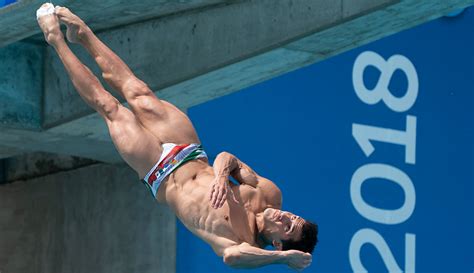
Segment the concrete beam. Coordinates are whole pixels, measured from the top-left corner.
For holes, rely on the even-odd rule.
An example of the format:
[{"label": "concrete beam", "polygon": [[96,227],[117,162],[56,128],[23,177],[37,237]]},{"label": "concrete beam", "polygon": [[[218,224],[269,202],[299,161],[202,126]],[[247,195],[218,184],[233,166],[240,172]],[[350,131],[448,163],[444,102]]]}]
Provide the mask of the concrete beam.
[{"label": "concrete beam", "polygon": [[[65,132],[57,132],[57,129],[49,131],[38,132],[25,130],[9,129],[1,129],[0,138],[2,144],[0,147],[0,154],[3,152],[1,148],[13,149],[17,147],[20,148],[16,151],[31,152],[45,152],[63,155],[69,155],[97,160],[102,162],[113,163],[121,162],[121,158],[114,146],[110,138],[103,140],[95,138],[102,133],[109,134],[104,128],[98,131],[93,131],[90,136],[85,133],[82,135],[78,135],[78,132],[70,132],[66,130]],[[84,127],[84,131],[89,129]],[[61,129],[65,127],[57,127]]]},{"label": "concrete beam", "polygon": [[[396,2],[395,0],[360,1],[363,6],[347,5],[341,0],[289,0],[285,1],[263,0],[239,1],[230,5],[216,6],[181,16],[173,16],[132,25],[99,34],[99,37],[130,65],[132,70],[154,90],[159,90],[210,72],[281,46],[289,42],[328,27],[342,23],[355,16],[363,14]],[[45,76],[45,112],[44,126],[51,127],[82,115],[92,113],[91,109],[80,100],[55,53],[50,50],[46,57]],[[74,50],[89,67],[97,67],[83,50]],[[159,97],[168,99],[168,93],[158,92]],[[179,102],[180,107],[185,108],[189,106]],[[233,79],[221,79],[227,82]],[[199,96],[195,91],[190,91]]]},{"label": "concrete beam", "polygon": [[51,154],[38,152],[39,153],[32,153],[24,154],[6,159],[2,161],[4,169],[3,177],[0,173],[0,179],[2,176],[4,180],[0,182],[1,183],[6,183],[21,180],[25,180],[69,170],[77,169],[88,165],[97,164],[97,162],[89,159],[85,159],[72,156]]},{"label": "concrete beam", "polygon": [[[187,10],[199,9],[207,6],[227,2],[222,0],[189,0],[185,1],[177,0],[152,0],[130,1],[104,0],[99,1],[91,0],[83,0],[79,1],[67,0],[55,0],[53,4],[68,7],[75,11],[80,17],[89,22],[92,28],[97,31],[113,28],[171,14],[175,14]],[[0,9],[0,48],[36,34],[41,33],[36,22],[35,11],[47,0],[20,0],[15,3]]]},{"label": "concrete beam", "polygon": [[[229,4],[195,11],[185,16],[176,15],[140,23],[102,33],[98,35],[128,63],[138,76],[149,84],[160,98],[168,100],[183,109],[241,89],[290,71],[325,59],[339,53],[436,18],[454,10],[473,4],[474,0],[424,1],[389,1],[347,0],[335,1],[323,0],[313,1],[307,0],[281,1],[235,1]],[[111,143],[105,126],[97,114],[87,107],[76,94],[55,54],[49,49],[46,56],[44,114],[43,127],[47,131],[38,136],[28,132],[31,149],[54,153],[58,152],[112,162],[120,160]],[[74,48],[80,57],[97,72],[97,68],[81,49]],[[12,148],[19,144],[10,138],[6,143]],[[13,137],[15,133],[10,129],[9,136]]]},{"label": "concrete beam", "polygon": [[15,156],[21,154],[28,152],[30,151],[28,150],[22,150],[21,148],[17,147],[11,147],[0,145],[0,160]]}]

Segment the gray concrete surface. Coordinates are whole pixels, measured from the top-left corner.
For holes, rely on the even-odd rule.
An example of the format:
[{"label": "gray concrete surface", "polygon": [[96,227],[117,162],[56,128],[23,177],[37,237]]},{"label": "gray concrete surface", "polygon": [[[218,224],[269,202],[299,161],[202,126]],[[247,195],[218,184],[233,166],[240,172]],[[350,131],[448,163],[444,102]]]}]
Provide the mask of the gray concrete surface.
[{"label": "gray concrete surface", "polygon": [[4,183],[8,183],[20,180],[27,180],[63,171],[67,171],[99,163],[97,161],[71,156],[37,152],[35,153],[26,153],[5,159],[1,160],[3,167],[3,172],[0,170],[0,184]]},{"label": "gray concrete surface", "polygon": [[6,273],[49,273],[56,272],[81,273],[85,272],[98,273],[111,272],[138,273],[175,272],[175,240],[176,224],[174,216],[167,208],[157,205],[149,192],[132,171],[124,165],[116,166],[98,164],[66,172],[62,172],[29,180],[0,185],[0,271]]},{"label": "gray concrete surface", "polygon": [[[278,1],[268,0],[248,1],[228,1],[224,3],[190,2],[198,5],[189,10],[179,9],[157,18],[100,31],[99,36],[127,62],[135,72],[153,88],[158,96],[178,105],[182,109],[219,97],[287,72],[322,60],[339,53],[435,18],[454,10],[472,4],[474,0],[421,1],[409,0],[402,1],[386,0],[380,1],[358,0],[292,0]],[[9,125],[1,125],[0,141],[7,150],[0,149],[0,158],[10,156],[17,150],[37,151],[73,155],[108,162],[121,162],[120,156],[114,150],[106,128],[98,116],[82,102],[74,90],[55,54],[49,48],[44,52],[43,81],[40,130],[33,131],[27,126],[12,119],[5,122]],[[81,49],[74,47],[79,56],[97,72],[97,68]],[[29,74],[27,66],[18,66],[17,75]],[[37,86],[28,91],[37,94]],[[22,47],[17,43],[11,47]],[[90,19],[91,23],[95,23],[95,19]],[[0,90],[5,88],[0,83]]]},{"label": "gray concrete surface", "polygon": [[35,130],[41,129],[42,107],[42,95],[43,91],[42,84],[43,76],[42,72],[43,62],[43,47],[22,43],[5,47],[0,49],[0,128],[7,127]]},{"label": "gray concrete surface", "polygon": [[79,1],[69,0],[57,0],[53,1],[41,0],[19,0],[15,3],[7,6],[0,10],[0,48],[7,45],[32,36],[41,32],[37,26],[35,14],[36,10],[45,2],[51,2],[55,5],[66,6],[74,10],[80,16],[90,23],[95,30],[109,29],[118,27],[155,18],[192,10],[199,9],[218,4],[224,4],[230,1],[216,0],[151,0],[129,1],[105,0],[98,1],[92,0],[83,0]]}]

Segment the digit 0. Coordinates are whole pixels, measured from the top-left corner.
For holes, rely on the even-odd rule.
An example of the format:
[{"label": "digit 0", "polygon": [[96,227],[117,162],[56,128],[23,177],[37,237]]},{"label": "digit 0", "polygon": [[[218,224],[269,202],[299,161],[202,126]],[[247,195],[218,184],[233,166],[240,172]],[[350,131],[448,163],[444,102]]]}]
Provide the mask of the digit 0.
[{"label": "digit 0", "polygon": [[[416,198],[415,189],[410,177],[402,171],[392,166],[384,164],[366,164],[357,169],[353,175],[350,184],[350,194],[352,203],[357,211],[364,217],[371,221],[378,223],[391,225],[400,224],[407,220],[412,214],[415,208]],[[392,210],[383,209],[371,206],[365,202],[362,196],[362,184],[370,178],[382,178],[394,182],[403,188],[405,199],[403,204],[400,208]]]}]

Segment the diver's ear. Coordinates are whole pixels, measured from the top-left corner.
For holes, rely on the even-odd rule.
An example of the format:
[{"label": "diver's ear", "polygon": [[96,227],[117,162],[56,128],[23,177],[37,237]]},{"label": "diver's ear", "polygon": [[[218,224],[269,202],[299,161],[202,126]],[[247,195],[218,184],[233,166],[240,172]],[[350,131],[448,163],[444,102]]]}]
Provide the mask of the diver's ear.
[{"label": "diver's ear", "polygon": [[278,240],[274,240],[273,239],[272,244],[277,250],[281,251],[282,249],[282,242]]}]

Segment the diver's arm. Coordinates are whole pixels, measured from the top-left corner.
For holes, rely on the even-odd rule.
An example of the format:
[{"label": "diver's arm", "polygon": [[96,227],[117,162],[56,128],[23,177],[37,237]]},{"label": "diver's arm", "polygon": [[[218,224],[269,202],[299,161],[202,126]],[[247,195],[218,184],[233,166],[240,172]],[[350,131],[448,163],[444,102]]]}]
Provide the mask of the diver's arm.
[{"label": "diver's arm", "polygon": [[311,254],[295,250],[279,251],[273,251],[262,249],[252,246],[247,243],[233,246],[225,249],[223,257],[224,263],[234,268],[255,268],[271,264],[285,264],[294,269],[301,270],[305,268],[311,264],[312,258]]},{"label": "diver's arm", "polygon": [[216,158],[213,166],[215,174],[217,178],[222,181],[228,181],[228,177],[231,176],[235,178],[240,184],[244,184],[256,187],[258,183],[258,175],[247,165],[241,161],[235,156],[227,152],[221,152]]},{"label": "diver's arm", "polygon": [[222,152],[215,159],[213,166],[215,177],[211,187],[209,198],[211,206],[216,209],[222,207],[226,200],[227,194],[232,194],[234,201],[238,202],[231,189],[229,182],[229,176],[233,177],[241,184],[246,184],[256,188],[258,183],[258,177],[254,171],[232,154],[226,152]]}]

